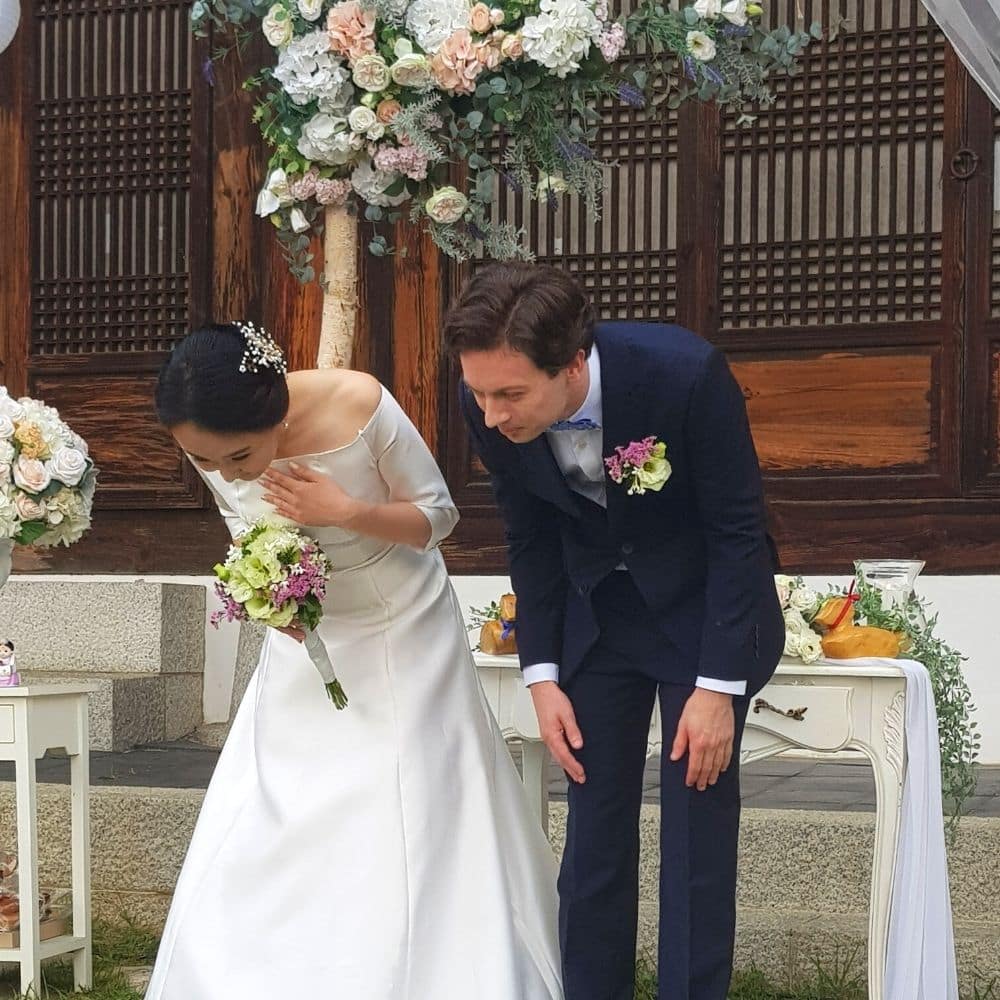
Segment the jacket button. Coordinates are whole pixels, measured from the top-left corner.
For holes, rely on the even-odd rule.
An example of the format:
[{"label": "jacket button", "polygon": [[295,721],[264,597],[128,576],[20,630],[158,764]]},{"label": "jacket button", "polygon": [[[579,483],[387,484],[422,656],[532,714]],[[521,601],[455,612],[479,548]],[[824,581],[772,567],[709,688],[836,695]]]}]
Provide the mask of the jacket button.
[{"label": "jacket button", "polygon": [[621,547],[621,553],[624,555],[631,555],[634,551],[634,547],[632,543],[626,541]]}]

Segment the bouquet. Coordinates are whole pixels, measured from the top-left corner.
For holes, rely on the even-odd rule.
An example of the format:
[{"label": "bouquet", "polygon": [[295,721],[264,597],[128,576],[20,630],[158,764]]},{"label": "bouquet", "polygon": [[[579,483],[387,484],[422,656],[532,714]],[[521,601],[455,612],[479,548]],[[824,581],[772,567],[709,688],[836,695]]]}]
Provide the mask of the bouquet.
[{"label": "bouquet", "polygon": [[297,626],[305,630],[304,644],[324,683],[328,695],[338,710],[347,706],[347,697],[336,675],[324,643],[315,631],[322,616],[322,605],[331,571],[331,564],[319,545],[295,528],[276,524],[266,519],[260,519],[235,541],[224,563],[215,565],[216,591],[224,606],[210,617],[216,628],[222,620],[253,621],[278,628]]},{"label": "bouquet", "polygon": [[[274,223],[293,271],[303,281],[313,279],[309,234],[322,232],[329,206],[352,205],[371,222],[408,218],[424,225],[443,252],[461,261],[481,252],[496,259],[528,256],[517,228],[490,219],[500,185],[555,207],[564,191],[578,194],[596,217],[607,168],[594,151],[602,120],[615,103],[637,109],[664,100],[673,108],[689,98],[735,107],[773,102],[769,76],[793,72],[811,38],[823,37],[819,24],[808,34],[784,26],[762,28],[763,7],[745,0],[695,0],[676,9],[657,0],[641,0],[630,13],[616,14],[607,0],[240,0],[197,0],[190,15],[196,34],[234,28],[238,45],[261,33],[272,47],[274,61],[246,84],[260,95],[253,115],[272,153],[256,210]],[[378,255],[388,251],[383,236],[375,236],[368,248]]]},{"label": "bouquet", "polygon": [[784,655],[801,658],[806,664],[816,662],[823,654],[821,636],[813,627],[812,623],[823,603],[821,595],[805,584],[801,577],[793,577],[785,575],[775,575],[775,584],[785,624],[785,640]]},{"label": "bouquet", "polygon": [[78,541],[90,526],[97,471],[89,455],[87,444],[63,422],[55,409],[28,397],[13,400],[5,387],[0,386],[0,539],[10,539],[16,544],[49,547],[61,544],[67,546]]}]

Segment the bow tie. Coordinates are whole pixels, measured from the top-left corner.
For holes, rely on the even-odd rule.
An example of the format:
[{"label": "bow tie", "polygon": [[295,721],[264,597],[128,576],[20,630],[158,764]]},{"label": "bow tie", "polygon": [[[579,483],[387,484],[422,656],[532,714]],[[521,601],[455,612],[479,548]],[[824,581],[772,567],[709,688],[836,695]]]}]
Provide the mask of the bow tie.
[{"label": "bow tie", "polygon": [[588,418],[584,418],[576,420],[564,420],[556,422],[548,428],[551,431],[580,430],[595,430],[600,428],[599,424]]}]

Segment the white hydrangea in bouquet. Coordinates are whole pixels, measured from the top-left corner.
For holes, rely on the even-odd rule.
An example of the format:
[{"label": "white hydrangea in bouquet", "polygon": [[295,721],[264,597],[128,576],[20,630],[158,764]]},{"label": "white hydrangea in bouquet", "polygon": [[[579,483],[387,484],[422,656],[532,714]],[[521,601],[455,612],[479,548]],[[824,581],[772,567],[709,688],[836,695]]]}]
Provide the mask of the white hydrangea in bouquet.
[{"label": "white hydrangea in bouquet", "polygon": [[[408,215],[426,226],[442,251],[461,260],[480,252],[498,259],[526,256],[518,231],[489,219],[497,184],[554,202],[563,191],[582,195],[591,211],[598,212],[605,168],[592,149],[605,109],[615,101],[635,107],[665,99],[674,106],[691,97],[739,107],[772,101],[767,79],[775,72],[791,72],[811,36],[784,26],[768,30],[761,26],[762,7],[746,0],[698,0],[675,10],[654,0],[644,0],[629,15],[613,16],[607,0],[327,0],[197,0],[191,18],[197,34],[235,26],[238,36],[261,31],[273,48],[274,62],[248,83],[261,94],[254,115],[273,152],[256,207],[277,226],[294,272],[304,281],[314,277],[308,234],[322,229],[328,206],[357,206],[369,221]],[[384,254],[387,245],[377,236],[368,246]]]},{"label": "white hydrangea in bouquet", "polygon": [[55,409],[28,397],[13,399],[5,387],[0,386],[0,538],[19,545],[45,547],[75,544],[90,527],[97,472],[85,442],[60,417]]}]

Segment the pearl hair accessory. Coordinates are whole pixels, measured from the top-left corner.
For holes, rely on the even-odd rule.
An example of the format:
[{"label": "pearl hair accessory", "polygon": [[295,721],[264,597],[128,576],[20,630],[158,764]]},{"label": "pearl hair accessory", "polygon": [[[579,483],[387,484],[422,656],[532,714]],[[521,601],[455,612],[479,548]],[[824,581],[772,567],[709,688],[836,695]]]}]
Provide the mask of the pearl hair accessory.
[{"label": "pearl hair accessory", "polygon": [[237,326],[243,335],[246,343],[246,349],[241,359],[239,369],[241,373],[251,372],[256,373],[262,368],[271,368],[283,375],[287,375],[287,365],[282,350],[270,335],[264,330],[249,322],[237,322]]}]

